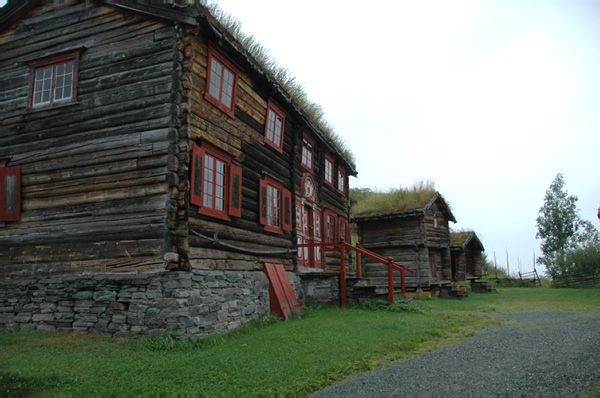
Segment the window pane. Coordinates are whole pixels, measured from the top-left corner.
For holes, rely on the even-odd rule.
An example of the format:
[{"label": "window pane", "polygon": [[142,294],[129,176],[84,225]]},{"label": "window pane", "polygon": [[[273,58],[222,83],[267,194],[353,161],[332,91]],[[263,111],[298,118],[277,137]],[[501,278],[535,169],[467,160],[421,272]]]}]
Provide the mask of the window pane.
[{"label": "window pane", "polygon": [[220,93],[222,70],[222,65],[212,57],[211,62],[211,66],[210,85],[209,89],[210,95],[220,100]]},{"label": "window pane", "polygon": [[233,93],[233,89],[234,75],[228,70],[224,68],[223,73],[224,78],[223,79],[223,89],[221,101],[226,107],[230,108],[232,100]]},{"label": "window pane", "polygon": [[267,140],[268,140],[273,142],[274,138],[274,121],[275,115],[273,111],[269,109],[268,113],[267,122],[267,129],[266,136]]},{"label": "window pane", "polygon": [[215,181],[215,204],[214,208],[217,210],[224,211],[225,189],[225,170],[226,164],[219,160],[216,160]]},{"label": "window pane", "polygon": [[278,147],[281,143],[281,138],[283,127],[281,118],[277,116],[276,119],[276,124],[274,134],[274,142]]},{"label": "window pane", "polygon": [[33,104],[40,104],[50,102],[50,97],[52,81],[53,67],[49,67],[42,69],[38,69],[35,74],[34,93],[34,97]]},{"label": "window pane", "polygon": [[204,191],[203,200],[203,205],[207,207],[213,208],[213,197],[214,175],[214,158],[206,154],[205,160],[204,177],[204,182],[203,187]]}]

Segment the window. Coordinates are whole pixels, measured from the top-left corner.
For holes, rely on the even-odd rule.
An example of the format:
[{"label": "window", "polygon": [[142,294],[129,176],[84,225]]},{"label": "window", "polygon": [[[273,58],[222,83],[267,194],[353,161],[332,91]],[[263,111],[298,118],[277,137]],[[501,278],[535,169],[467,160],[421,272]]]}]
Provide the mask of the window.
[{"label": "window", "polygon": [[345,193],[345,175],[346,175],[345,171],[342,167],[338,167],[338,191],[341,193]]},{"label": "window", "polygon": [[267,116],[265,126],[265,136],[264,138],[265,142],[281,153],[283,152],[283,140],[285,121],[285,113],[276,105],[270,100],[269,100],[267,112]]},{"label": "window", "polygon": [[241,217],[242,170],[239,166],[232,164],[230,156],[206,144],[200,146],[194,145],[193,149],[191,178],[192,182],[190,202],[199,207],[199,213],[227,220],[232,216]]},{"label": "window", "polygon": [[304,133],[302,147],[301,165],[311,172],[313,171],[314,145],[314,141],[305,134]]},{"label": "window", "polygon": [[332,187],[334,187],[333,177],[334,163],[333,159],[329,154],[325,154],[325,175],[324,179],[325,183],[331,186]]},{"label": "window", "polygon": [[20,221],[21,201],[21,169],[18,167],[5,167],[8,160],[0,160],[0,222],[9,221]]},{"label": "window", "polygon": [[339,217],[338,220],[339,229],[338,234],[338,239],[340,240],[342,239],[347,240],[348,235],[349,237],[348,230],[348,224],[347,219],[343,218],[344,217]]},{"label": "window", "polygon": [[234,116],[238,71],[226,58],[210,47],[209,52],[207,80],[207,85],[205,98],[227,114],[232,117]]},{"label": "window", "polygon": [[325,210],[325,243],[332,243],[336,241],[336,215],[330,210]]},{"label": "window", "polygon": [[264,225],[266,231],[282,234],[285,231],[291,231],[292,223],[291,192],[284,189],[282,184],[271,177],[265,176],[260,182],[259,186],[260,192],[260,211],[259,218],[260,223]]},{"label": "window", "polygon": [[74,53],[64,54],[31,62],[30,63],[33,79],[33,85],[31,100],[31,108],[36,108],[72,102],[76,100],[79,52]]}]

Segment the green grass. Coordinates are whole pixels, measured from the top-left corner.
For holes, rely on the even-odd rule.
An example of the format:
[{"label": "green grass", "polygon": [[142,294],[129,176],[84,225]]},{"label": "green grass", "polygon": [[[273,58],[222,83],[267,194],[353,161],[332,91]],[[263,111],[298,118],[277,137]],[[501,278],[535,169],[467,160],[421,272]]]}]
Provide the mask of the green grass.
[{"label": "green grass", "polygon": [[390,308],[378,302],[371,302],[359,307],[339,309],[304,308],[304,316],[284,322],[266,318],[226,335],[212,336],[205,340],[181,342],[171,335],[144,338],[136,340],[117,339],[104,336],[34,331],[0,331],[0,393],[30,394],[51,393],[88,394],[194,393],[207,394],[289,394],[314,391],[347,375],[379,366],[387,361],[407,357],[443,344],[450,344],[497,320],[477,313],[542,310],[547,311],[565,310],[596,311],[600,309],[600,291],[579,289],[525,289],[500,289],[499,294],[472,294],[466,300],[423,299],[414,301],[407,306],[398,304]]},{"label": "green grass", "polygon": [[481,293],[469,293],[469,298],[465,300],[448,300],[437,298],[421,300],[417,303],[423,310],[446,311],[473,311],[483,313],[496,313],[542,311],[542,312],[555,311],[600,311],[600,289],[555,289],[539,288],[497,288],[497,294]]}]

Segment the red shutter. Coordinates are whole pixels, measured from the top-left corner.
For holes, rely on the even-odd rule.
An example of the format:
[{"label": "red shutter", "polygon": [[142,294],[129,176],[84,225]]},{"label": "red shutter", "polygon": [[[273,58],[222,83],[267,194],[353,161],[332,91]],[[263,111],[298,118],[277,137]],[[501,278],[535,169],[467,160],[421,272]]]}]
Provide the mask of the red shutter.
[{"label": "red shutter", "polygon": [[204,149],[196,145],[193,145],[192,153],[191,172],[191,189],[190,202],[195,205],[202,206],[202,185],[203,169]]},{"label": "red shutter", "polygon": [[287,190],[283,189],[282,191],[283,201],[283,231],[292,231],[292,206],[291,202],[292,202],[291,192]]},{"label": "red shutter", "polygon": [[229,215],[237,217],[241,217],[242,209],[242,168],[239,166],[230,163],[229,182],[230,187],[229,196]]},{"label": "red shutter", "polygon": [[260,224],[267,225],[267,183],[265,179],[261,179],[259,182],[259,220]]},{"label": "red shutter", "polygon": [[21,167],[16,167],[4,168],[4,167],[0,169],[0,221],[19,221],[21,216]]}]

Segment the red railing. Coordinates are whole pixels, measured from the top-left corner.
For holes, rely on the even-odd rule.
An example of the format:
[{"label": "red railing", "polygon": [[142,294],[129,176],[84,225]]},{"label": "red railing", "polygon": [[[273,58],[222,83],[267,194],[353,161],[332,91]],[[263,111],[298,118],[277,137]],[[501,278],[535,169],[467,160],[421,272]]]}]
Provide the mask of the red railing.
[{"label": "red railing", "polygon": [[376,261],[388,266],[388,302],[393,305],[394,301],[393,274],[394,269],[400,271],[401,279],[401,288],[403,295],[405,292],[405,271],[413,273],[414,271],[402,265],[395,263],[392,257],[385,258],[375,253],[362,248],[358,243],[356,247],[349,244],[342,238],[338,243],[313,243],[299,244],[298,247],[321,247],[323,251],[340,251],[340,256],[341,300],[343,306],[347,305],[346,272],[346,250],[353,250],[357,255],[357,277],[361,278],[361,264],[360,255],[363,255]]}]

